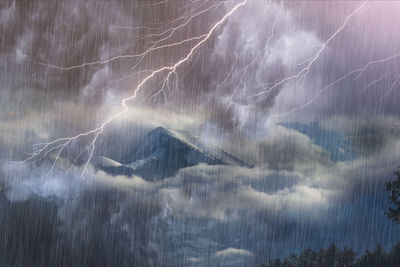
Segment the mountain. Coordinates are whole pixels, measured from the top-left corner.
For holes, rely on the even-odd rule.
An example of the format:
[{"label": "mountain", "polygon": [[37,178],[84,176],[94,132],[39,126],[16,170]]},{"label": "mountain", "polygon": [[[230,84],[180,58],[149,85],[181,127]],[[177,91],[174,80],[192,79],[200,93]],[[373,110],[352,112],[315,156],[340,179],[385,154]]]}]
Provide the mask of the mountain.
[{"label": "mountain", "polygon": [[167,129],[162,127],[158,127],[146,135],[143,139],[140,146],[136,148],[132,154],[127,157],[129,163],[123,164],[104,157],[97,158],[93,165],[97,168],[101,169],[113,175],[125,175],[130,176],[134,174],[142,177],[148,180],[157,180],[172,176],[176,173],[179,169],[196,165],[202,163],[210,165],[234,165],[251,167],[239,159],[225,152],[220,148],[202,143],[199,138],[184,131]]},{"label": "mountain", "polygon": [[297,131],[309,137],[312,142],[328,151],[330,155],[331,161],[348,161],[353,159],[357,157],[357,153],[354,151],[350,142],[350,137],[344,134],[334,130],[330,130],[322,128],[317,122],[312,123],[308,124],[297,122],[293,122],[289,123],[280,123],[280,125],[288,129],[292,129]]}]

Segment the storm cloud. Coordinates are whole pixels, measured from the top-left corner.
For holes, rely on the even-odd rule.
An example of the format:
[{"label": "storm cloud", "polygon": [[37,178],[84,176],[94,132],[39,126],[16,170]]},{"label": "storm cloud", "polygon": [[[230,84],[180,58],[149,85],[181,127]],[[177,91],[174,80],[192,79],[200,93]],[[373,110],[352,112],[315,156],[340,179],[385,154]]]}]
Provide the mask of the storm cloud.
[{"label": "storm cloud", "polygon": [[[196,13],[201,12],[159,45],[165,45],[204,34],[238,2],[232,1],[163,1],[159,2],[135,1],[0,1],[0,160],[0,247],[0,266],[72,266],[249,266],[264,263],[271,257],[285,256],[304,248],[326,246],[332,242],[361,251],[380,243],[387,247],[400,238],[400,230],[384,218],[384,211],[388,205],[384,183],[390,179],[400,157],[399,80],[399,36],[396,21],[400,6],[395,2],[369,2],[349,19],[341,31],[325,44],[363,2],[265,1],[249,1],[222,23],[202,46],[164,82],[162,74],[148,81],[129,104],[129,110],[106,125],[96,140],[91,161],[82,177],[82,169],[90,156],[92,135],[73,140],[59,154],[44,151],[27,161],[33,151],[49,141],[93,130],[121,110],[121,98],[130,96],[150,71],[181,60],[196,42],[190,40],[179,46],[161,49],[139,57],[134,55],[151,48],[158,37],[172,32],[164,26],[175,26]],[[96,157],[107,157],[122,164],[142,144],[146,134],[158,126],[181,130],[243,161],[243,166],[200,164],[180,169],[168,178],[150,181],[137,175],[113,175],[95,167]],[[298,75],[321,48],[321,52],[304,75]]]}]

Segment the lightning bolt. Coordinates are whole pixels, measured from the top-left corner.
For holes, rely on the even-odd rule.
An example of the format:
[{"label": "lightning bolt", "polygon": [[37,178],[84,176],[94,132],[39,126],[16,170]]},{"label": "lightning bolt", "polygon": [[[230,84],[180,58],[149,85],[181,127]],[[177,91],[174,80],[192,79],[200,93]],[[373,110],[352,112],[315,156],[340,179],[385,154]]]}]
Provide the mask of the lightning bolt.
[{"label": "lightning bolt", "polygon": [[[373,65],[385,63],[398,57],[400,57],[400,52],[389,57],[383,59],[371,61],[367,63],[364,67],[356,69],[355,69],[334,81],[329,84],[317,92],[317,94],[307,102],[288,111],[283,113],[275,114],[273,114],[269,117],[278,117],[285,116],[302,109],[310,105],[314,102],[324,93],[329,89],[335,85],[348,78],[355,74],[357,74],[354,79],[355,80],[359,78],[364,74],[367,69]],[[393,90],[394,86],[400,81],[399,77],[392,85],[390,90],[389,91]],[[389,94],[387,92],[385,95]],[[381,101],[383,98],[382,96]]]},{"label": "lightning bolt", "polygon": [[62,67],[54,65],[39,62],[38,64],[41,65],[52,68],[66,71],[84,67],[94,65],[101,65],[106,64],[119,59],[134,58],[143,57],[151,53],[152,52],[162,49],[169,48],[181,45],[190,42],[200,40],[206,36],[206,34],[202,35],[183,40],[182,41],[164,45],[157,46],[153,46],[141,53],[136,54],[120,55],[107,59],[108,60],[90,62],[72,66],[68,67]]},{"label": "lightning bolt", "polygon": [[362,89],[362,92],[366,91],[375,84],[384,79],[387,75],[385,74],[386,75],[382,75],[378,78],[370,82],[367,86]]},{"label": "lightning bolt", "polygon": [[140,71],[126,75],[124,75],[120,77],[110,81],[106,83],[103,87],[96,89],[89,95],[85,96],[85,98],[89,99],[94,97],[97,94],[112,86],[113,84],[117,84],[120,82],[134,78],[138,75],[141,74],[151,72],[148,70],[142,70],[144,71]]},{"label": "lightning bolt", "polygon": [[183,17],[188,19],[183,23],[175,27],[169,28],[166,30],[160,33],[154,34],[149,35],[149,37],[153,37],[162,36],[166,34],[167,34],[167,36],[162,38],[162,39],[156,41],[153,43],[157,44],[163,41],[167,40],[173,36],[176,31],[184,27],[190,23],[193,19],[210,10],[215,9],[221,6],[223,2],[216,4],[209,7],[205,9],[195,13],[189,16]]},{"label": "lightning bolt", "polygon": [[396,79],[392,84],[390,88],[380,99],[380,103],[382,103],[383,99],[385,99],[393,90],[398,84],[400,80],[400,75],[396,75],[399,76]]},{"label": "lightning bolt", "polygon": [[[53,151],[58,149],[58,152],[49,171],[49,175],[52,172],[61,154],[71,143],[73,141],[83,137],[91,137],[89,153],[88,158],[85,163],[81,175],[83,176],[92,158],[95,148],[96,141],[107,125],[125,113],[129,110],[128,102],[136,98],[138,93],[148,81],[152,79],[157,75],[166,72],[167,74],[163,81],[165,85],[168,81],[172,74],[173,75],[180,66],[190,60],[194,54],[202,45],[208,41],[217,28],[225,22],[234,12],[247,3],[247,0],[245,0],[237,4],[218,21],[217,21],[207,33],[196,37],[190,38],[190,40],[198,39],[199,40],[189,51],[186,55],[174,64],[164,66],[158,69],[151,71],[135,88],[132,95],[121,100],[121,104],[122,110],[121,110],[104,121],[96,128],[86,132],[81,133],[71,137],[60,138],[47,143],[37,144],[40,148],[34,151],[31,156],[24,160],[24,162],[35,159],[41,155],[43,159],[49,153],[49,150]],[[80,65],[68,67],[54,67],[64,70],[70,70],[76,68],[97,64],[104,64],[119,58],[126,57],[132,57],[132,55],[126,55],[112,58],[105,61],[99,61],[88,63],[84,63]],[[174,44],[165,45],[162,47],[169,47]],[[188,42],[185,40],[181,42]],[[133,55],[135,57],[138,55]]]},{"label": "lightning bolt", "polygon": [[207,34],[200,35],[177,42],[169,44],[161,45],[160,44],[174,36],[175,32],[189,24],[193,19],[207,12],[212,9],[215,9],[221,6],[224,2],[221,2],[189,16],[187,20],[183,23],[175,27],[170,28],[160,33],[154,34],[150,34],[147,38],[162,36],[166,34],[168,35],[156,41],[154,41],[152,46],[143,52],[134,54],[130,54],[118,55],[107,59],[84,63],[67,67],[57,66],[40,62],[36,63],[50,68],[62,70],[67,71],[84,67],[88,66],[99,65],[103,65],[121,59],[141,58],[141,60],[146,56],[152,52],[163,49],[175,47],[186,43],[200,40],[207,36]]},{"label": "lightning bolt", "polygon": [[319,50],[317,50],[311,58],[305,60],[303,63],[304,65],[307,61],[309,63],[296,74],[284,78],[280,81],[276,83],[271,87],[255,95],[255,96],[259,96],[265,94],[268,96],[271,92],[272,91],[281,85],[289,81],[294,79],[298,80],[304,78],[308,73],[313,64],[317,61],[321,54],[326,48],[331,41],[344,29],[350,19],[355,15],[366,5],[368,1],[364,1],[359,7],[346,17],[346,18],[341,26],[323,43]]},{"label": "lightning bolt", "polygon": [[[177,72],[171,72],[169,76],[167,74],[167,77],[159,83],[159,85],[155,87],[161,86],[161,89],[156,92],[152,95],[151,94],[150,98],[153,98],[153,103],[156,103],[157,100],[159,95],[162,94],[164,98],[164,102],[167,103],[167,94],[165,90],[165,88],[168,88],[168,93],[172,92],[171,91],[170,78],[170,76],[174,75],[175,79],[175,85],[174,83],[175,89],[176,90],[178,90],[179,78]],[[184,74],[183,72],[182,77],[184,77],[189,73],[191,72],[193,68],[199,57],[199,55],[198,54],[194,60],[192,60],[193,63],[190,69],[188,69]]]},{"label": "lightning bolt", "polygon": [[[264,49],[259,50],[253,60],[240,70],[242,73],[241,77],[237,85],[233,91],[229,99],[229,101],[225,112],[227,112],[232,104],[233,104],[233,98],[239,89],[242,84],[249,69],[252,65],[254,65],[262,54],[267,48],[270,48],[270,43],[272,39],[274,36],[277,23],[279,17],[281,13],[281,10],[275,15],[274,20],[271,28],[271,32],[263,48]],[[244,52],[239,56],[241,57],[236,57],[234,64],[232,66],[231,70],[226,77],[221,83],[225,83],[230,75],[231,75],[237,63],[245,54]],[[268,2],[268,4],[267,9],[269,6],[270,2]]]}]

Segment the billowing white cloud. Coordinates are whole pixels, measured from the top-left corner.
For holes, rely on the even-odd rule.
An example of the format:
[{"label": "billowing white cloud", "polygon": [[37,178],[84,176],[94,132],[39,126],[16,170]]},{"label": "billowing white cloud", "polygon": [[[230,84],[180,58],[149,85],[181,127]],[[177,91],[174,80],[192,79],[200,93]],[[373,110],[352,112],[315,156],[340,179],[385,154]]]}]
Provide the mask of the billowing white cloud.
[{"label": "billowing white cloud", "polygon": [[238,255],[247,256],[251,257],[255,255],[254,254],[247,250],[243,249],[232,248],[228,248],[223,250],[215,252],[214,256],[215,255],[217,257],[229,257],[233,255]]}]

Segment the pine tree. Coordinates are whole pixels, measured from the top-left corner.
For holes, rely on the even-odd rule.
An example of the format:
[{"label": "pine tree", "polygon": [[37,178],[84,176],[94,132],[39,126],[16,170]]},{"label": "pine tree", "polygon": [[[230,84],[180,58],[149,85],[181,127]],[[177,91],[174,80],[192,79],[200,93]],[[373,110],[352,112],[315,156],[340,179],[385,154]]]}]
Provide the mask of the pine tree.
[{"label": "pine tree", "polygon": [[387,190],[390,194],[389,198],[391,202],[392,206],[385,213],[388,218],[398,223],[400,223],[400,169],[396,171],[395,170],[394,175],[397,177],[391,182],[387,182],[386,184]]}]

